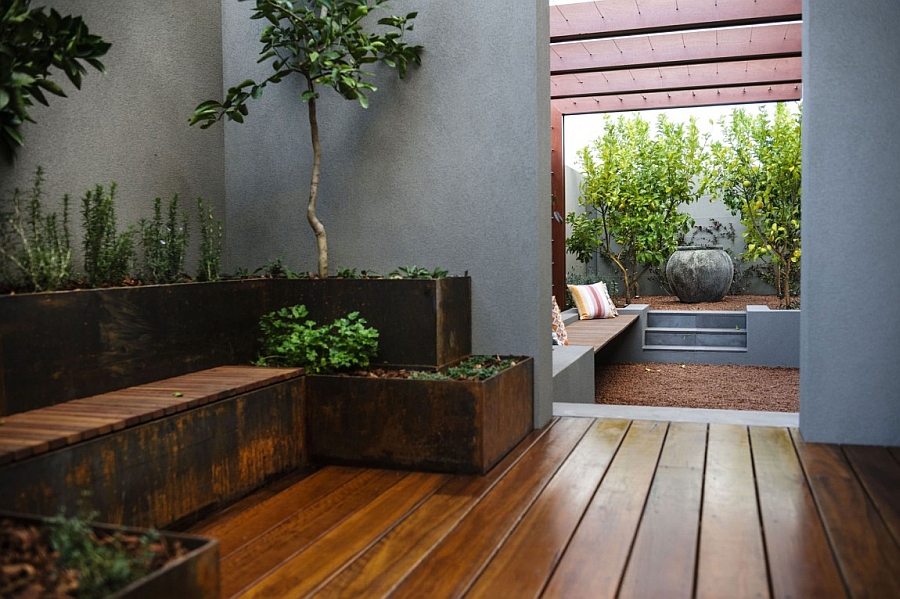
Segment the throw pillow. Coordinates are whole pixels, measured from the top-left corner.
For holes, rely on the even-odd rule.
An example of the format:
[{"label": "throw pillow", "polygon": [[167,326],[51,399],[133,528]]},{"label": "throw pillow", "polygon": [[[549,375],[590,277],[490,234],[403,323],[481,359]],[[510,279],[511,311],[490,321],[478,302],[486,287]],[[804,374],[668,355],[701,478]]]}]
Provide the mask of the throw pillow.
[{"label": "throw pillow", "polygon": [[564,322],[562,318],[560,309],[554,295],[552,297],[552,334],[554,343],[558,345],[568,345],[568,340]]},{"label": "throw pillow", "polygon": [[567,285],[575,302],[581,320],[587,320],[597,318],[612,318],[618,315],[616,308],[609,295],[606,285],[602,281],[591,285]]}]

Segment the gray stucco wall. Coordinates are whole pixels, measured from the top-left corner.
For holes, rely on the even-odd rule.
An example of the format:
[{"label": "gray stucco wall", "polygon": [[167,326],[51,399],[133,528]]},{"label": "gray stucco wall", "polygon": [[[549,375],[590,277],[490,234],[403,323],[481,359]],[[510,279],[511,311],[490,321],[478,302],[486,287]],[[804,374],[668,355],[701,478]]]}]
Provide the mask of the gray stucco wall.
[{"label": "gray stucco wall", "polygon": [[[48,95],[50,106],[36,105],[31,112],[37,123],[23,125],[26,146],[13,166],[0,162],[0,189],[4,197],[16,186],[29,189],[36,166],[42,165],[47,179],[44,189],[48,207],[57,208],[64,193],[70,194],[76,247],[80,247],[80,198],[98,183],[118,182],[117,213],[120,228],[152,214],[153,199],[160,195],[166,202],[176,191],[196,223],[196,196],[210,200],[217,217],[224,220],[224,135],[220,127],[203,133],[187,124],[194,107],[202,100],[220,96],[222,85],[221,12],[220,5],[203,0],[166,0],[158,2],[88,2],[49,0],[32,4],[54,7],[63,14],[81,15],[91,30],[113,44],[103,61],[109,71],[105,76],[90,68],[79,92],[58,70],[56,79],[70,96],[66,99]],[[186,266],[192,274],[196,265],[195,251]],[[192,244],[196,249],[200,234],[195,234]]]},{"label": "gray stucco wall", "polygon": [[[404,82],[384,71],[373,80],[379,87],[367,111],[323,89],[319,108],[323,161],[319,214],[328,231],[331,268],[352,267],[386,272],[400,265],[440,266],[460,275],[467,270],[473,279],[473,351],[532,355],[536,358],[535,423],[540,426],[551,418],[550,272],[549,89],[548,6],[545,0],[429,2],[397,1],[391,4],[393,13],[420,12],[409,41],[425,45],[422,68],[412,68]],[[304,217],[311,157],[306,108],[299,100],[299,81],[286,81],[269,89],[251,108],[245,125],[226,125],[226,170],[229,265],[251,268],[283,255],[291,269],[315,270],[315,241]],[[259,21],[249,22],[250,3],[223,2],[225,87],[268,71],[257,65]]]},{"label": "gray stucco wall", "polygon": [[[900,121],[897,117],[900,106],[900,45],[896,34],[900,27],[900,4],[893,0],[848,3],[837,0],[806,0],[803,5],[804,116],[803,129],[803,259],[801,342],[801,432],[807,441],[900,445],[900,305],[893,300],[900,285],[897,233],[900,228]],[[876,310],[867,309],[876,301]]]}]

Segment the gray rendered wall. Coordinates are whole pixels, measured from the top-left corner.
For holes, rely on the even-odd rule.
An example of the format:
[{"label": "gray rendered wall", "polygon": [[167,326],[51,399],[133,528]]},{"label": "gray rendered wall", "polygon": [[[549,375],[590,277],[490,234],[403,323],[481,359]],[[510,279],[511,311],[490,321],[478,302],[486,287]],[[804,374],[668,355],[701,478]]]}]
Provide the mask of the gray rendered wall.
[{"label": "gray rendered wall", "polygon": [[[426,46],[422,68],[412,68],[403,82],[391,72],[380,72],[368,111],[324,89],[319,107],[323,160],[319,215],[328,230],[331,268],[348,267],[386,272],[400,265],[441,266],[459,275],[468,270],[473,280],[473,351],[534,355],[536,359],[535,422],[539,427],[551,418],[550,284],[549,82],[548,7],[546,0],[423,2],[400,0],[391,3],[393,13],[420,12],[409,40]],[[229,265],[251,268],[283,255],[293,269],[315,270],[315,241],[304,218],[311,154],[305,106],[299,102],[299,81],[284,80],[253,105],[245,125],[226,125],[226,170]],[[259,22],[247,19],[253,4],[223,0],[225,87],[251,76],[266,76],[268,67],[257,66]]]},{"label": "gray rendered wall", "polygon": [[803,130],[803,250],[800,427],[807,441],[900,445],[900,305],[893,300],[900,285],[897,233],[900,228],[900,121],[897,114],[900,107],[900,42],[900,4],[893,0],[848,3],[837,0],[806,0],[803,4],[804,115]]},{"label": "gray rendered wall", "polygon": [[[56,79],[70,96],[66,99],[48,95],[50,106],[36,105],[31,112],[37,123],[23,125],[26,145],[14,166],[0,162],[0,190],[4,197],[15,187],[30,188],[36,166],[43,166],[47,181],[44,188],[47,205],[55,208],[66,192],[72,197],[71,218],[80,248],[80,197],[98,183],[118,182],[117,213],[120,228],[152,214],[153,199],[159,195],[166,201],[177,191],[195,223],[197,195],[211,201],[216,216],[224,221],[224,135],[221,128],[203,132],[186,124],[195,106],[201,101],[222,94],[221,6],[204,0],[168,0],[157,2],[88,2],[49,0],[32,6],[52,6],[63,14],[82,15],[90,30],[113,44],[104,61],[108,72],[105,76],[90,68],[79,92],[58,70]],[[191,257],[186,267],[193,274],[195,258]],[[196,248],[200,236],[195,233],[192,245]]]}]

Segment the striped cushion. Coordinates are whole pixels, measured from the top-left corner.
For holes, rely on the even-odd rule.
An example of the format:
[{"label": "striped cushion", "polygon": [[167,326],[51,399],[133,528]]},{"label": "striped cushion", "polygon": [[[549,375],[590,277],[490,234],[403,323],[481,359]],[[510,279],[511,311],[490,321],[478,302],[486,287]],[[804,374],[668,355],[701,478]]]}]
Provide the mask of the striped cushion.
[{"label": "striped cushion", "polygon": [[587,320],[597,318],[612,318],[618,315],[615,306],[610,297],[606,285],[602,281],[591,285],[567,285],[575,302],[581,320]]}]

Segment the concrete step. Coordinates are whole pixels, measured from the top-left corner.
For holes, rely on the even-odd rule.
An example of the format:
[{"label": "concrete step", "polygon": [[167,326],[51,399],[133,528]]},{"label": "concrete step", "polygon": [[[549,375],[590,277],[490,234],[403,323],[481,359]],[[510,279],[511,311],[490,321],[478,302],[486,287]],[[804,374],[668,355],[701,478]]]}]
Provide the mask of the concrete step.
[{"label": "concrete step", "polygon": [[711,329],[746,329],[746,312],[730,311],[662,311],[650,310],[647,315],[647,328],[688,328]]},{"label": "concrete step", "polygon": [[654,327],[645,328],[644,341],[644,346],[711,347],[730,347],[747,349],[747,333],[745,328],[734,328],[730,329],[722,328]]},{"label": "concrete step", "polygon": [[666,345],[644,345],[643,350],[648,351],[699,352],[722,353],[747,353],[747,347],[707,346],[700,346],[692,345],[688,346]]}]

